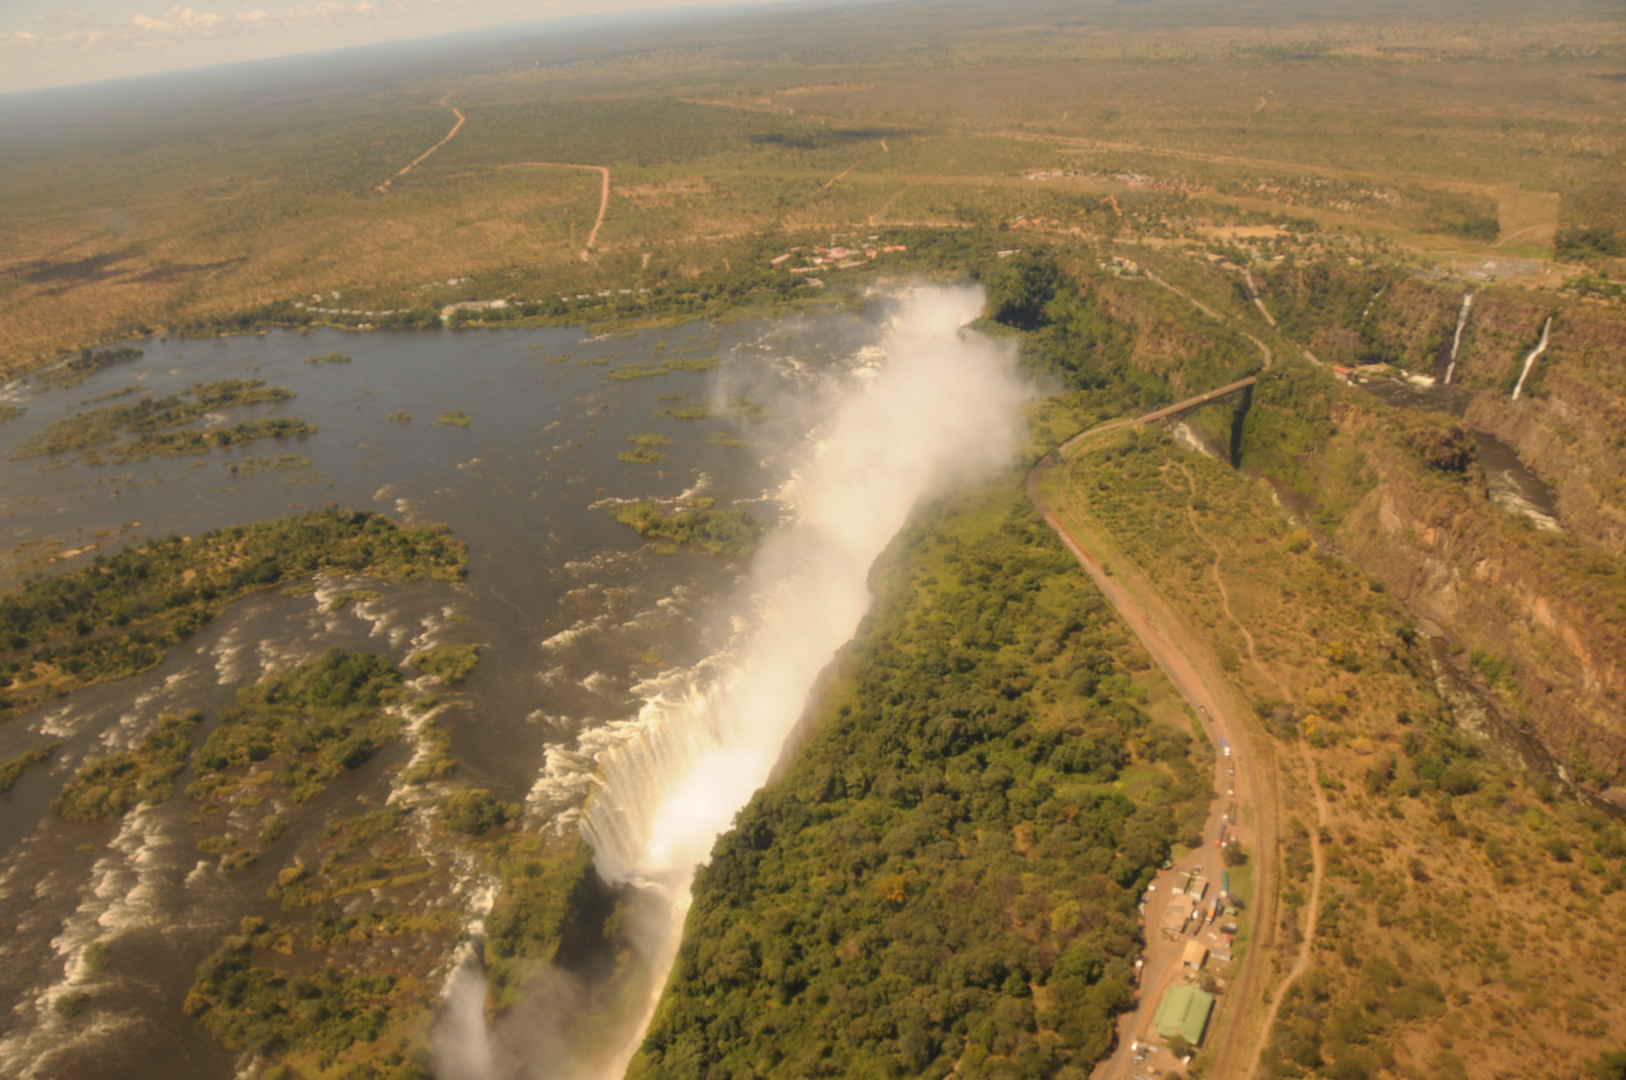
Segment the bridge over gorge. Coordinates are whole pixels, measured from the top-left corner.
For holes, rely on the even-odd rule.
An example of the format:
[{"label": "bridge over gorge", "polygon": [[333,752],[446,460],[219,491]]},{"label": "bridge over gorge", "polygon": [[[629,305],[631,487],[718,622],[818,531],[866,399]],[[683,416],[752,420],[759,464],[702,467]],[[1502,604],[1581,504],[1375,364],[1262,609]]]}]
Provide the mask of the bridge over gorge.
[{"label": "bridge over gorge", "polygon": [[1096,436],[1104,432],[1126,426],[1139,426],[1167,419],[1219,400],[1227,396],[1253,387],[1258,381],[1258,376],[1250,376],[1177,403],[1137,417],[1114,421],[1085,430],[1071,437],[1055,449],[1048,458],[1058,465],[1076,445],[1085,439]]},{"label": "bridge over gorge", "polygon": [[1136,425],[1150,423],[1180,414],[1255,385],[1258,381],[1257,376],[1250,376],[1168,407],[1148,413],[1130,422]]}]

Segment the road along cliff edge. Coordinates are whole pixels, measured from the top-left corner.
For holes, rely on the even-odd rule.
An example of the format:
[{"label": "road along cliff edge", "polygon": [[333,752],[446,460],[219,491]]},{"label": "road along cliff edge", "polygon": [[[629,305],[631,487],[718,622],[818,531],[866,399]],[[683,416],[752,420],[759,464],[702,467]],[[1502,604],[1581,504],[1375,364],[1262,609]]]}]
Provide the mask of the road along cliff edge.
[{"label": "road along cliff edge", "polygon": [[[1254,878],[1251,927],[1241,968],[1221,999],[1206,1042],[1213,1050],[1207,1076],[1219,1078],[1250,1075],[1267,1031],[1263,959],[1274,944],[1280,809],[1277,771],[1272,743],[1257,730],[1250,709],[1228,682],[1219,676],[1217,663],[1199,637],[1162,598],[1152,583],[1079,517],[1069,512],[1067,493],[1072,455],[1084,441],[1123,427],[1153,422],[1254,383],[1249,378],[1136,419],[1111,422],[1075,435],[1031,468],[1026,482],[1028,498],[1100,588],[1181,695],[1205,721],[1212,742],[1230,746],[1230,755],[1216,754],[1216,782],[1235,795],[1216,799],[1203,833],[1205,838],[1217,835],[1228,801],[1242,808],[1235,832],[1250,852]],[[1094,1080],[1128,1080],[1136,1070],[1131,1061],[1136,1043],[1157,1043],[1151,1020],[1165,990],[1175,982],[1181,969],[1181,949],[1149,932],[1137,1008],[1120,1022],[1118,1047],[1093,1073]],[[1217,868],[1220,855],[1199,849],[1183,857],[1175,869],[1158,875],[1146,919],[1149,928],[1167,900],[1176,873],[1211,861]]]}]

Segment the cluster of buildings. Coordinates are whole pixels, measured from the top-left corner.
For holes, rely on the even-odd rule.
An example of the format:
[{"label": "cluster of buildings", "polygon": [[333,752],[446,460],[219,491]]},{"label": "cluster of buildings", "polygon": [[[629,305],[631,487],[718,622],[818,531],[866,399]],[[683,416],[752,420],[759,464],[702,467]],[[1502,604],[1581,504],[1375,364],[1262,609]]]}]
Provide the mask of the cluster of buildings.
[{"label": "cluster of buildings", "polygon": [[[1170,940],[1177,940],[1189,934],[1194,936],[1206,926],[1210,926],[1222,915],[1233,915],[1236,909],[1230,905],[1229,874],[1226,870],[1222,875],[1221,888],[1209,897],[1210,882],[1198,873],[1182,873],[1177,876],[1173,895],[1164,913],[1161,932]],[[1228,948],[1234,925],[1223,941]]]},{"label": "cluster of buildings", "polygon": [[[1231,918],[1238,911],[1231,901],[1230,871],[1222,871],[1218,889],[1211,892],[1211,884],[1203,875],[1198,871],[1176,876],[1173,894],[1165,910],[1161,933],[1170,941],[1185,941],[1181,956],[1182,980],[1166,991],[1153,1017],[1153,1027],[1159,1037],[1168,1040],[1179,1034],[1193,1050],[1202,1043],[1216,1000],[1215,995],[1197,984],[1197,977],[1210,959],[1226,964],[1233,960],[1232,946],[1239,927]],[[1199,936],[1207,927],[1208,945]],[[1219,838],[1222,843],[1226,830],[1223,824]]]},{"label": "cluster of buildings", "polygon": [[381,311],[326,307],[306,304],[295,300],[292,306],[296,308],[322,314],[337,314],[357,316],[380,317],[395,314],[395,309]]},{"label": "cluster of buildings", "polygon": [[828,247],[794,248],[771,259],[769,264],[776,268],[783,267],[801,253],[809,251],[804,265],[785,268],[792,274],[800,275],[812,273],[820,268],[842,270],[861,266],[876,259],[879,255],[907,251],[907,246],[900,244],[880,244],[878,234],[866,238],[864,245],[858,248],[849,248],[838,244]]}]

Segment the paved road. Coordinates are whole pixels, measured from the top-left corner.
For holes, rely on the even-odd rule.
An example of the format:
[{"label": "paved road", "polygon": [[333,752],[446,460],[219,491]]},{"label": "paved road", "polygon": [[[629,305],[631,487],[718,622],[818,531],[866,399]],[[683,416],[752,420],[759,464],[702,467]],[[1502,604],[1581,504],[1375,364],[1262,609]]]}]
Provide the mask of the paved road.
[{"label": "paved road", "polygon": [[[1201,867],[1216,889],[1222,867],[1213,844],[1228,804],[1235,801],[1239,811],[1234,833],[1250,853],[1253,870],[1253,933],[1237,976],[1225,990],[1207,1041],[1217,1049],[1209,1077],[1246,1076],[1257,1057],[1256,1025],[1247,1024],[1247,1006],[1257,994],[1264,940],[1274,926],[1274,906],[1267,882],[1277,844],[1275,772],[1260,759],[1243,719],[1246,706],[1212,668],[1199,636],[1191,632],[1138,570],[1119,557],[1111,557],[1112,573],[1106,573],[1102,559],[1111,548],[1067,508],[1068,457],[1085,441],[1117,428],[1157,420],[1253,384],[1249,378],[1137,419],[1113,422],[1074,436],[1030,471],[1026,484],[1029,498],[1110,601],[1178,691],[1205,721],[1216,748],[1222,738],[1232,747],[1233,757],[1216,756],[1216,799],[1204,831],[1205,845],[1179,861],[1175,869],[1159,874],[1146,909],[1147,941],[1138,1007],[1120,1022],[1118,1050],[1095,1069],[1094,1080],[1127,1080],[1151,1066],[1167,1072],[1179,1065],[1158,1041],[1150,1023],[1165,989],[1192,974],[1181,970],[1180,957],[1186,940],[1168,942],[1159,931],[1176,873]],[[1136,1041],[1157,1047],[1140,1066],[1131,1061]],[[1052,470],[1059,470],[1060,484],[1049,503],[1045,491]],[[1204,945],[1214,945],[1212,925],[1197,933]]]}]

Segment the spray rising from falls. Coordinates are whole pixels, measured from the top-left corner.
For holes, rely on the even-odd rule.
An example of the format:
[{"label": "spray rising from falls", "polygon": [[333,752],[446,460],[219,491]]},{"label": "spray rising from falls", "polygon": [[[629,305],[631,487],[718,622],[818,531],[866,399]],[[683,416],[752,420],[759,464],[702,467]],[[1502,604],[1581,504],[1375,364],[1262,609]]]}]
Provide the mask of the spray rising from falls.
[{"label": "spray rising from falls", "polygon": [[[737,618],[732,643],[694,669],[669,676],[639,714],[595,751],[595,789],[579,820],[605,878],[655,887],[669,898],[671,915],[656,990],[675,950],[694,869],[707,858],[716,839],[769,775],[818,678],[870,607],[867,572],[918,502],[1009,463],[1017,445],[1020,401],[1029,393],[1014,374],[1012,351],[962,329],[983,307],[981,289],[918,289],[902,304],[889,329],[883,364],[839,408],[782,495],[794,520],[771,536],[754,560],[747,587],[747,610]],[[616,1069],[625,1064],[648,1021],[645,1015]]]},{"label": "spray rising from falls", "polygon": [[1542,333],[1538,344],[1527,356],[1524,361],[1520,377],[1512,393],[1511,400],[1519,400],[1526,381],[1535,362],[1547,349],[1552,318],[1549,316],[1544,325]]},{"label": "spray rising from falls", "polygon": [[1473,290],[1468,290],[1464,296],[1458,318],[1453,339],[1448,368],[1443,381],[1446,386],[1450,384],[1458,358],[1462,338],[1474,297]]}]

